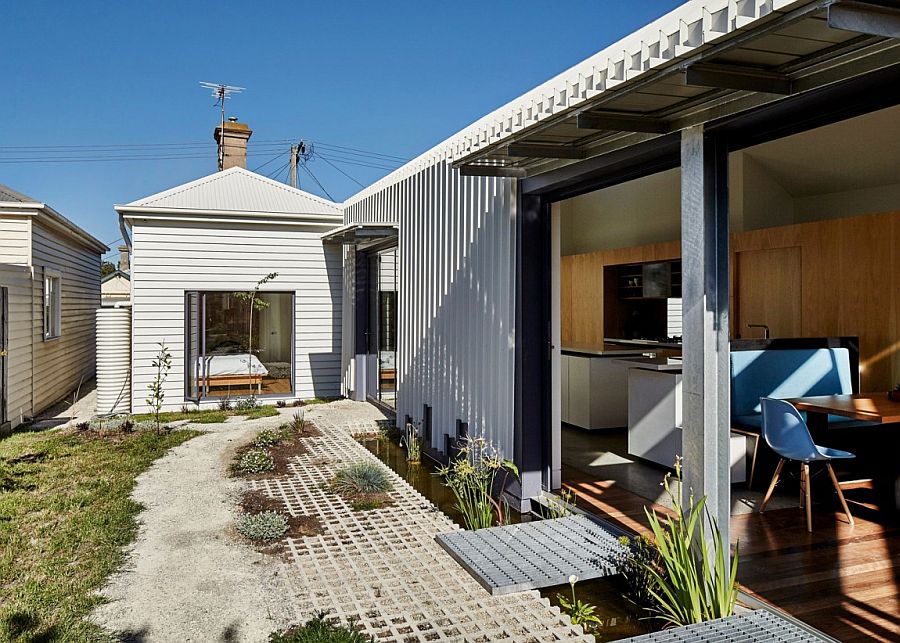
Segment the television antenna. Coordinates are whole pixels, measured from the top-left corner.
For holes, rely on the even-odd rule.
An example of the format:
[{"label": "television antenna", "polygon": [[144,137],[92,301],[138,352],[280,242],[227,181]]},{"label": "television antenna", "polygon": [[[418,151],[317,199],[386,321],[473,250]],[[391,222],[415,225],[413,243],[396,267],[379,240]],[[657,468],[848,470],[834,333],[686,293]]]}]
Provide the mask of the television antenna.
[{"label": "television antenna", "polygon": [[215,105],[220,106],[221,124],[219,134],[218,164],[220,172],[224,165],[224,136],[225,114],[225,100],[231,98],[230,94],[241,93],[245,88],[223,84],[212,83],[208,82],[200,82],[200,86],[211,91],[213,97],[217,99]]}]

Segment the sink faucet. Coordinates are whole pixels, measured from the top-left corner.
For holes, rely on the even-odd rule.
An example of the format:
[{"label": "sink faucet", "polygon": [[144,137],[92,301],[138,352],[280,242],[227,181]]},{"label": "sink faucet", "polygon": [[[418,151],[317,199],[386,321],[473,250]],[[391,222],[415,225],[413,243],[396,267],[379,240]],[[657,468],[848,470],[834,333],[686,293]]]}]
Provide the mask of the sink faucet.
[{"label": "sink faucet", "polygon": [[747,328],[762,328],[764,331],[764,339],[770,339],[770,330],[768,325],[764,324],[747,324]]}]

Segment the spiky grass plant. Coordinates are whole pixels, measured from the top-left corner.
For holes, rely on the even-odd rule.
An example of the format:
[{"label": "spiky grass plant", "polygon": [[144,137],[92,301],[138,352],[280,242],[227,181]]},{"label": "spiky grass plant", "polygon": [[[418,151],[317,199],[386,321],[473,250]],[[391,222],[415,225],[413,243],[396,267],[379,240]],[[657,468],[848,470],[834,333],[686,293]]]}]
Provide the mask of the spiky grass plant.
[{"label": "spiky grass plant", "polygon": [[293,413],[292,418],[290,424],[290,428],[297,433],[301,433],[305,427],[305,410],[301,408]]},{"label": "spiky grass plant", "polygon": [[[730,569],[726,564],[726,547],[715,519],[711,517],[706,509],[706,496],[695,502],[692,493],[689,497],[687,511],[683,509],[681,500],[671,491],[668,473],[663,481],[665,491],[672,500],[675,516],[661,516],[655,511],[645,510],[652,530],[662,572],[653,565],[646,565],[646,570],[655,583],[649,591],[659,605],[657,618],[668,625],[681,626],[730,616],[734,611],[738,590],[736,583],[739,554],[737,544]],[[675,477],[681,489],[681,461],[676,462]],[[712,533],[707,539],[708,528]]]},{"label": "spiky grass plant", "polygon": [[405,448],[407,453],[406,458],[407,462],[412,463],[417,463],[421,462],[421,452],[422,442],[419,436],[418,426],[411,422],[407,421],[405,431],[401,438],[401,443]]},{"label": "spiky grass plant", "polygon": [[456,499],[455,508],[461,513],[467,529],[476,530],[508,523],[508,513],[505,503],[494,500],[493,493],[497,476],[501,471],[505,472],[502,488],[510,472],[518,477],[518,470],[512,462],[501,458],[497,449],[483,437],[466,437],[460,439],[459,456],[448,464],[438,469],[435,474],[441,477],[445,486],[451,489]]},{"label": "spiky grass plant", "polygon": [[391,490],[393,486],[387,473],[382,465],[370,462],[358,462],[346,466],[337,471],[331,482],[331,489],[342,495],[349,496],[357,496],[371,494],[385,493]]},{"label": "spiky grass plant", "polygon": [[560,518],[568,516],[571,512],[571,508],[575,506],[575,502],[576,496],[574,491],[565,487],[556,495],[543,494],[544,503],[543,508],[547,518],[552,519]]},{"label": "spiky grass plant", "polygon": [[251,540],[264,541],[274,540],[281,537],[288,530],[288,522],[285,516],[274,511],[266,511],[256,514],[246,514],[239,517],[236,524],[236,529],[243,535]]}]

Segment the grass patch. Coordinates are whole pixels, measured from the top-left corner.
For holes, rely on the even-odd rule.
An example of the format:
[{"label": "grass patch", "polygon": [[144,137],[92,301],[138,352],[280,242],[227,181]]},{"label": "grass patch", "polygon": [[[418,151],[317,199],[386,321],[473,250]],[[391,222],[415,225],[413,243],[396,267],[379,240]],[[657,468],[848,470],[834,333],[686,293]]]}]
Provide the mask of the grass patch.
[{"label": "grass patch", "polygon": [[[188,420],[192,423],[202,424],[207,423],[223,423],[228,417],[237,416],[242,416],[248,419],[256,419],[278,415],[278,411],[276,407],[268,405],[264,405],[257,408],[243,411],[233,410],[224,411],[217,409],[205,409],[186,411],[174,411],[160,413],[160,422],[163,424],[180,420]],[[131,417],[134,422],[155,421],[155,416],[149,414],[138,414]]]},{"label": "grass patch", "polygon": [[109,637],[101,628],[83,619],[102,599],[94,595],[106,578],[124,562],[123,546],[132,541],[137,533],[136,516],[142,507],[129,498],[136,476],[171,448],[199,434],[184,430],[159,434],[149,431],[103,436],[55,431],[17,434],[0,441],[0,618],[0,641],[107,641]]},{"label": "grass patch", "polygon": [[371,637],[363,634],[355,629],[352,622],[347,625],[342,624],[336,619],[332,619],[337,622],[328,622],[326,613],[321,612],[301,626],[294,627],[286,631],[272,633],[269,638],[269,643],[369,643],[375,641]]}]

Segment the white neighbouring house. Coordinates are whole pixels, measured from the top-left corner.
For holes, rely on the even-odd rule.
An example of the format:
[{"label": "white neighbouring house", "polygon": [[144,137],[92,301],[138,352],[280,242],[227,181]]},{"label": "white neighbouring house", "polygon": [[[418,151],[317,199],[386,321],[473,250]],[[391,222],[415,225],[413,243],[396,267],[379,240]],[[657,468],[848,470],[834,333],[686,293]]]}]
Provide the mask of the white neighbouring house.
[{"label": "white neighbouring house", "polygon": [[71,394],[93,378],[95,369],[95,311],[100,305],[100,256],[108,249],[105,245],[47,205],[0,184],[0,430],[14,428]]},{"label": "white neighbouring house", "polygon": [[[165,382],[165,409],[176,410],[185,404],[216,405],[225,397],[233,399],[253,394],[265,402],[339,395],[341,390],[341,338],[342,248],[323,244],[321,234],[343,222],[339,205],[236,166],[115,208],[130,231],[132,250],[131,274],[132,324],[132,411],[146,411],[147,388],[156,375],[152,363],[164,341],[172,355],[172,368]],[[251,291],[260,279],[273,272],[278,275],[260,288],[264,308],[254,308],[251,326],[249,304],[234,293]]]}]

